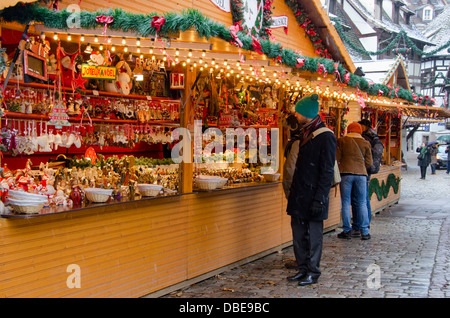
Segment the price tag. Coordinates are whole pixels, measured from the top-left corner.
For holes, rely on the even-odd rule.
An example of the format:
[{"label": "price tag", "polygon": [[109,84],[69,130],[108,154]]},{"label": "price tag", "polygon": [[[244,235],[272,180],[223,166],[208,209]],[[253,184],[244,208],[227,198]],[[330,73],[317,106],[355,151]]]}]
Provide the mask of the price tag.
[{"label": "price tag", "polygon": [[96,90],[91,91],[93,92],[93,95],[98,96],[99,96],[99,92]]}]

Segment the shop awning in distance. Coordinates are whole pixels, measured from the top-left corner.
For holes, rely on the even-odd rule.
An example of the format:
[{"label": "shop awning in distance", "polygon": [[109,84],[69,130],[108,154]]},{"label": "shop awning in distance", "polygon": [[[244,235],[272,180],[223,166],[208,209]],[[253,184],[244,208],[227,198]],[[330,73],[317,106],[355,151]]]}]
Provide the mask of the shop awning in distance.
[{"label": "shop awning in distance", "polygon": [[424,121],[434,120],[441,121],[447,118],[450,118],[450,110],[440,107],[424,106],[412,105],[408,103],[380,103],[370,102],[366,103],[366,107],[379,109],[391,114],[397,114],[400,116],[405,116],[413,118],[416,120],[426,120]]}]

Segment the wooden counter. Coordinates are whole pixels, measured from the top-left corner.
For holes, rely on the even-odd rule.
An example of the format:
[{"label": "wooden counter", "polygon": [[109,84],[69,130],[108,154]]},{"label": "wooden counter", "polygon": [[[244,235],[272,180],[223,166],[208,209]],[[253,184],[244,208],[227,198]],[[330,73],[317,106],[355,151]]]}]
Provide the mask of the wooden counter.
[{"label": "wooden counter", "polygon": [[[0,218],[0,243],[2,247],[0,254],[0,297],[140,297],[176,284],[210,276],[213,271],[291,242],[290,217],[285,213],[286,202],[280,181],[276,182],[225,190],[187,194],[149,200],[143,200],[111,205],[102,205],[92,208],[31,218]],[[340,219],[340,202],[339,191],[336,197],[332,188],[330,218],[325,223],[326,230],[336,226]],[[81,288],[68,288],[66,281],[73,272],[66,272],[70,264],[79,265]]]}]

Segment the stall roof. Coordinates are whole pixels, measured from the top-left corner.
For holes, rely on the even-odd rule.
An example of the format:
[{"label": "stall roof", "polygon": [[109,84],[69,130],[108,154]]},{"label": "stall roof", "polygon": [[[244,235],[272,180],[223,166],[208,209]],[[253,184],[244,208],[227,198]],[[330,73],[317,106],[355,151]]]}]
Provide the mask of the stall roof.
[{"label": "stall roof", "polygon": [[387,85],[389,84],[393,85],[397,85],[405,89],[410,90],[410,87],[406,69],[404,62],[404,58],[400,53],[396,59],[386,59],[374,61],[364,61],[356,62],[355,65],[362,68],[365,74],[365,78],[379,84]]},{"label": "stall roof", "polygon": [[370,108],[375,108],[384,111],[388,113],[400,115],[422,120],[442,120],[450,117],[450,111],[444,108],[440,107],[430,107],[413,105],[402,103],[372,103],[370,102],[365,104]]},{"label": "stall roof", "polygon": [[348,66],[349,71],[353,73],[356,69],[352,59],[340,37],[336,30],[331,23],[330,18],[327,13],[323,8],[320,0],[315,0],[305,1],[297,0],[297,2],[301,4],[308,13],[309,17],[316,27],[321,38],[326,44],[331,54],[334,58],[334,60],[343,62],[344,64]]},{"label": "stall roof", "polygon": [[0,4],[0,10],[6,7],[13,6],[17,4],[18,2],[29,3],[33,2],[37,2],[37,0],[6,0],[2,0]]}]

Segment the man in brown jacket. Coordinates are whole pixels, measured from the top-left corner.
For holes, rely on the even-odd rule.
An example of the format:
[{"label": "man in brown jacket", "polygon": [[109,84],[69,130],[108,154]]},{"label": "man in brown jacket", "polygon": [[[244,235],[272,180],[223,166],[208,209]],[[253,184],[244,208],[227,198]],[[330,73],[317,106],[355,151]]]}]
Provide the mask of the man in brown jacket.
[{"label": "man in brown jacket", "polygon": [[343,232],[338,234],[338,238],[351,239],[351,205],[352,189],[357,198],[355,206],[359,220],[361,235],[361,239],[366,240],[370,239],[368,214],[366,202],[366,197],[367,169],[371,166],[373,162],[370,143],[361,136],[362,129],[360,124],[354,122],[349,125],[347,129],[347,135],[337,140],[337,146],[336,157],[341,175],[340,191],[341,195],[341,207],[343,223]]}]

